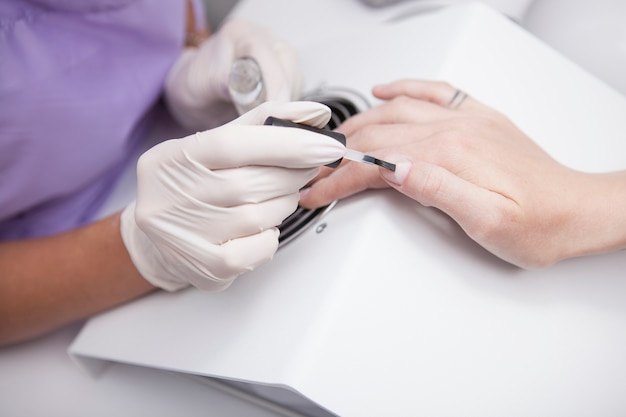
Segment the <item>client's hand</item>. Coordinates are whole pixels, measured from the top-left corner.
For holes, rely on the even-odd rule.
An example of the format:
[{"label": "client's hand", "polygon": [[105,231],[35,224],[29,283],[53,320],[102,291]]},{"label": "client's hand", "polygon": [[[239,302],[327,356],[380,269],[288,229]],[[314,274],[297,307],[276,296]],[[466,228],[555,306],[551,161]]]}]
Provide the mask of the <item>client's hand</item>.
[{"label": "client's hand", "polygon": [[226,288],[239,275],[272,258],[278,246],[278,225],[298,207],[298,190],[318,174],[318,167],[341,158],[345,152],[343,145],[329,137],[301,129],[291,129],[262,125],[267,116],[274,116],[319,127],[325,126],[330,116],[330,110],[321,104],[308,102],[277,103],[268,102],[224,126],[180,139],[169,140],[154,147],[141,156],[138,165],[138,192],[136,202],[128,206],[122,214],[121,233],[131,259],[143,277],[154,285],[169,290],[177,290],[190,284],[205,290],[220,290]]},{"label": "client's hand", "polygon": [[458,222],[468,235],[491,252],[512,263],[524,267],[543,267],[565,258],[624,247],[626,238],[626,216],[617,213],[626,206],[623,189],[626,179],[624,172],[608,174],[588,174],[572,170],[557,162],[505,117],[445,83],[405,80],[374,88],[374,96],[387,101],[380,106],[347,120],[339,129],[348,136],[348,146],[397,164],[396,172],[346,161],[335,171],[326,170],[313,186],[301,194],[301,206],[316,207],[368,188],[391,186],[424,205],[437,207]]},{"label": "client's hand", "polygon": [[171,112],[181,124],[192,129],[203,130],[217,126],[233,118],[237,114],[229,96],[228,85],[229,76],[233,62],[238,58],[251,57],[257,61],[261,70],[268,101],[289,101],[299,98],[302,85],[302,76],[296,52],[287,42],[276,37],[267,30],[239,17],[226,22],[218,32],[211,36],[198,47],[185,49],[170,71],[165,86],[165,97]]}]

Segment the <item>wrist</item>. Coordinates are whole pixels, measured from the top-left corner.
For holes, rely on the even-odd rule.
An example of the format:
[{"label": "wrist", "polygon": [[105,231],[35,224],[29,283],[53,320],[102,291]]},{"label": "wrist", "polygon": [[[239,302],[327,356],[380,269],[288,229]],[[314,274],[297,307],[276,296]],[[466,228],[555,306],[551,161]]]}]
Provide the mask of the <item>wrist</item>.
[{"label": "wrist", "polygon": [[137,225],[134,218],[135,208],[135,203],[132,203],[122,211],[120,218],[120,231],[122,240],[132,262],[141,277],[153,286],[169,291],[176,291],[189,285],[184,282],[177,282],[163,278],[167,270],[161,258],[157,249],[152,242]]},{"label": "wrist", "polygon": [[579,173],[577,182],[570,188],[576,191],[570,200],[567,217],[568,223],[566,237],[563,241],[562,251],[559,257],[561,259],[609,252],[626,248],[626,191],[626,171],[622,172],[595,174]]}]

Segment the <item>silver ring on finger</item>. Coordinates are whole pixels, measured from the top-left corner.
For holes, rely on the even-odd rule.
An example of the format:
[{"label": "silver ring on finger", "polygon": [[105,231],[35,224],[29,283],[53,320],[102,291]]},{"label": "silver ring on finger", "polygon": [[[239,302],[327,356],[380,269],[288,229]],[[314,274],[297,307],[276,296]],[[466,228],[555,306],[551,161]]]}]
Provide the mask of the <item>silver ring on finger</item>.
[{"label": "silver ring on finger", "polygon": [[465,92],[459,89],[457,89],[447,105],[448,108],[452,109],[456,109],[465,101],[468,96]]}]

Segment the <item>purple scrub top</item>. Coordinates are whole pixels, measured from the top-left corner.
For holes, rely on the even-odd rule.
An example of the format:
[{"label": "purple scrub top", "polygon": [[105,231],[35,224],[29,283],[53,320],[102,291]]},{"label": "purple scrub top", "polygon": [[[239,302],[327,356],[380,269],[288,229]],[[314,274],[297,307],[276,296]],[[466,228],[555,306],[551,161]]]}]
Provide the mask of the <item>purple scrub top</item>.
[{"label": "purple scrub top", "polygon": [[40,0],[36,1],[0,0],[0,241],[55,234],[89,223],[110,192],[132,151],[137,146],[151,110],[158,101],[167,72],[183,48],[185,27],[185,0]]}]

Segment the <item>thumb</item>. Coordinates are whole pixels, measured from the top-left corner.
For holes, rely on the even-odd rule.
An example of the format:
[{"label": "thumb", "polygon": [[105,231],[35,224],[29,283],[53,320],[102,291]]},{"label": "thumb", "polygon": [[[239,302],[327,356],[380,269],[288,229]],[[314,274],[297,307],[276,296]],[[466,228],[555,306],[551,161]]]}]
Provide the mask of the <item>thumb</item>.
[{"label": "thumb", "polygon": [[323,104],[316,102],[308,101],[280,102],[268,101],[245,113],[238,118],[231,122],[231,124],[254,125],[263,125],[268,116],[272,116],[292,121],[296,123],[301,123],[320,128],[323,128],[329,121],[331,116],[331,112],[330,108]]}]

